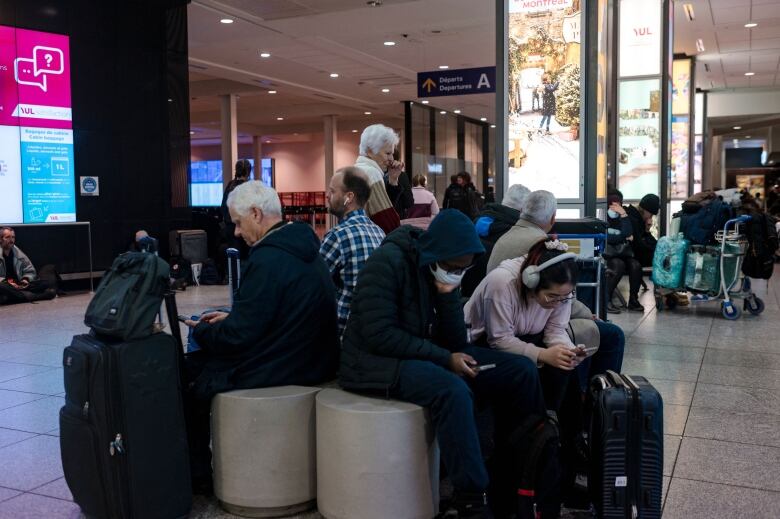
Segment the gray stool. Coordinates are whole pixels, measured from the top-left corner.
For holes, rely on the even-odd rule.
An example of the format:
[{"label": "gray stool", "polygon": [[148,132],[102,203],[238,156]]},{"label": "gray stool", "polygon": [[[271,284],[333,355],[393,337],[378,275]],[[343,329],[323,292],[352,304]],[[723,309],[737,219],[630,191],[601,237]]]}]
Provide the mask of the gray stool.
[{"label": "gray stool", "polygon": [[224,508],[234,514],[250,517],[275,517],[294,514],[313,508],[316,498],[316,482],[315,397],[320,388],[296,386],[282,386],[269,388],[234,391],[217,395],[212,402],[212,441],[214,476],[214,492]]},{"label": "gray stool", "polygon": [[320,513],[328,519],[429,519],[438,513],[439,489],[439,451],[427,413],[423,408],[413,404],[390,400],[366,397],[336,389],[324,389],[317,396],[317,486],[318,506]]}]

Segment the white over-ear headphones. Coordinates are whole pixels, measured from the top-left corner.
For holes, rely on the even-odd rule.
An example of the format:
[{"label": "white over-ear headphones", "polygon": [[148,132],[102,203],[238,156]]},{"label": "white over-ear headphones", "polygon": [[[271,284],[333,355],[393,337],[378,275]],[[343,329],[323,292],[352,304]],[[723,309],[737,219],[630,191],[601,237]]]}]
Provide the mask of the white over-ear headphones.
[{"label": "white over-ear headphones", "polygon": [[553,258],[537,266],[533,265],[526,268],[522,274],[522,280],[524,285],[528,288],[533,290],[538,287],[540,280],[540,272],[553,265],[570,259],[576,259],[577,255],[573,253],[564,253]]}]

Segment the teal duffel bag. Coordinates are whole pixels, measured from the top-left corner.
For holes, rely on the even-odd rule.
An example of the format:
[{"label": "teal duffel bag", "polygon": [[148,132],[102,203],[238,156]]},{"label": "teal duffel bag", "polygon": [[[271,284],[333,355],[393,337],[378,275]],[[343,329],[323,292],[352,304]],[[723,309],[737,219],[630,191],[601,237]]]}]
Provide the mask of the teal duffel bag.
[{"label": "teal duffel bag", "polygon": [[677,290],[684,288],[686,261],[687,252],[691,243],[680,234],[675,237],[662,237],[658,241],[653,259],[652,281],[658,287]]},{"label": "teal duffel bag", "polygon": [[128,252],[116,258],[107,274],[103,278],[86,311],[84,323],[97,334],[119,338],[125,341],[141,339],[152,334],[156,315],[158,314],[164,295],[169,285],[170,266],[155,254],[140,252]]}]

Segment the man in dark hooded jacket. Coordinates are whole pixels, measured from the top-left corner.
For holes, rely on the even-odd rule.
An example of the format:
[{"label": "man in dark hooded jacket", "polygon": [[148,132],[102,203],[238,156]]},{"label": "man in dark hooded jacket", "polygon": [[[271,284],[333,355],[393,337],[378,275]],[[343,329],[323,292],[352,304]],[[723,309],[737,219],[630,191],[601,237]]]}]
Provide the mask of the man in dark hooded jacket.
[{"label": "man in dark hooded jacket", "polygon": [[[515,429],[525,417],[532,413],[544,415],[545,409],[536,366],[527,358],[469,344],[458,289],[463,273],[484,250],[470,220],[459,211],[451,209],[440,212],[426,232],[406,225],[391,233],[369,259],[361,272],[342,344],[340,383],[347,390],[374,392],[429,408],[445,465],[455,488],[454,508],[459,517],[492,517],[487,507],[485,493],[488,486],[488,476],[481,454],[473,410],[474,395],[496,405],[502,427],[497,433],[503,435]],[[496,364],[495,368],[480,372],[473,369],[477,365]]]},{"label": "man in dark hooded jacket", "polygon": [[244,239],[250,247],[248,260],[242,263],[241,282],[230,313],[214,312],[203,315],[198,322],[188,321],[188,326],[194,326],[194,338],[201,350],[187,356],[186,370],[185,404],[194,492],[208,493],[211,479],[209,411],[211,398],[218,393],[230,390],[287,385],[314,385],[336,378],[339,344],[337,331],[336,292],[328,268],[319,254],[319,240],[310,227],[302,223],[287,223],[282,220],[280,203],[276,192],[255,180],[239,185],[228,197],[227,204],[236,227],[236,236]]}]

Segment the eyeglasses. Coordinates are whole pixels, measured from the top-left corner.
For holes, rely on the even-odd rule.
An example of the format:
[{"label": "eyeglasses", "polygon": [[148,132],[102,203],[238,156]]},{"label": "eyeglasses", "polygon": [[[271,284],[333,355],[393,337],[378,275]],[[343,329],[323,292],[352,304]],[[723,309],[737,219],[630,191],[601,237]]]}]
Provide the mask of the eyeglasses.
[{"label": "eyeglasses", "polygon": [[568,302],[572,300],[576,297],[576,291],[572,291],[569,295],[565,296],[555,296],[551,297],[546,295],[543,296],[547,304],[559,304]]}]

